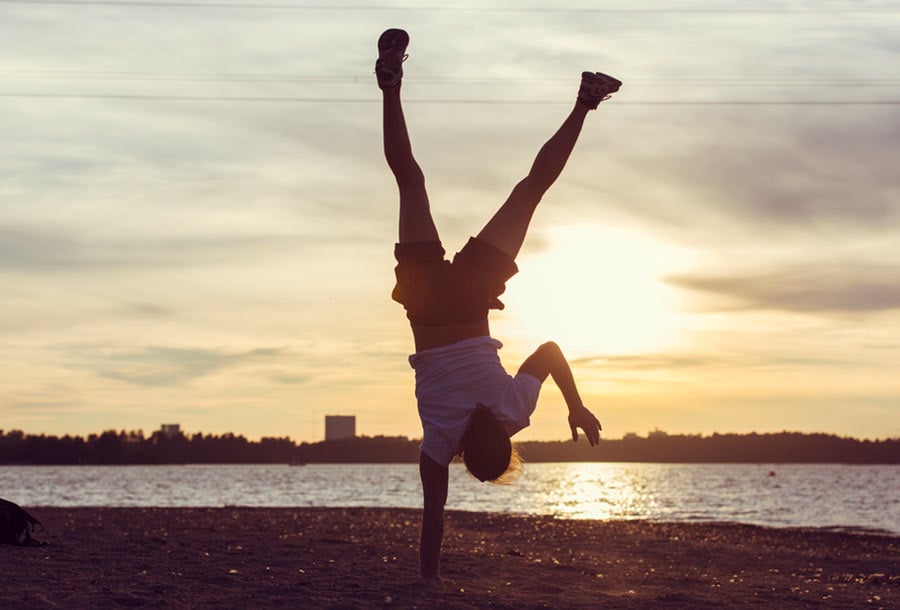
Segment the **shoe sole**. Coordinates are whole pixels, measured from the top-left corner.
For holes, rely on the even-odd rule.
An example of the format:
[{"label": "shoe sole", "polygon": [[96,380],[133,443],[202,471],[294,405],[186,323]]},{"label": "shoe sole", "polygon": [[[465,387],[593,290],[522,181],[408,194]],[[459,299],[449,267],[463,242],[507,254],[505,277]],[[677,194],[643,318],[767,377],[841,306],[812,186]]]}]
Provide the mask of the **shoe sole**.
[{"label": "shoe sole", "polygon": [[409,35],[405,30],[392,28],[387,30],[380,36],[377,44],[380,58],[384,53],[399,49],[401,56],[404,52],[409,43]]},{"label": "shoe sole", "polygon": [[611,92],[617,91],[621,87],[622,83],[620,80],[605,74],[598,72],[584,72],[581,77],[592,84],[597,84],[613,86],[616,87]]}]

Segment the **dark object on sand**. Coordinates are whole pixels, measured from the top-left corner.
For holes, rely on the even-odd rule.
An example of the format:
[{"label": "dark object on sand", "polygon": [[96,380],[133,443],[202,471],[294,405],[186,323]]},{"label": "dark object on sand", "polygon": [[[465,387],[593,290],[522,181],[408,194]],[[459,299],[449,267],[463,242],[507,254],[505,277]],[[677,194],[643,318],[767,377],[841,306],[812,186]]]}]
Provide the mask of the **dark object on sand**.
[{"label": "dark object on sand", "polygon": [[13,502],[0,498],[0,544],[9,544],[25,546],[39,546],[47,543],[32,538],[31,533],[35,531],[35,526],[43,530],[42,524],[33,516]]}]

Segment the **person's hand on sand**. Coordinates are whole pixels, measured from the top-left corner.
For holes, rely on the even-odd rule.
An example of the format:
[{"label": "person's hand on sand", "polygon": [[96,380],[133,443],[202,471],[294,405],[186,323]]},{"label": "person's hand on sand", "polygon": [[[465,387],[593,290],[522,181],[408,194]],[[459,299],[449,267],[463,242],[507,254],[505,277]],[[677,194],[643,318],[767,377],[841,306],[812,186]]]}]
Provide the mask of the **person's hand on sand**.
[{"label": "person's hand on sand", "polygon": [[577,429],[581,428],[584,432],[591,446],[596,446],[599,442],[600,430],[603,428],[598,420],[584,405],[574,408],[569,412],[568,421],[572,434],[573,441],[577,441],[578,437]]},{"label": "person's hand on sand", "polygon": [[433,577],[422,577],[417,583],[418,586],[424,589],[429,590],[441,590],[444,588],[445,584],[443,580],[440,576],[435,576]]}]

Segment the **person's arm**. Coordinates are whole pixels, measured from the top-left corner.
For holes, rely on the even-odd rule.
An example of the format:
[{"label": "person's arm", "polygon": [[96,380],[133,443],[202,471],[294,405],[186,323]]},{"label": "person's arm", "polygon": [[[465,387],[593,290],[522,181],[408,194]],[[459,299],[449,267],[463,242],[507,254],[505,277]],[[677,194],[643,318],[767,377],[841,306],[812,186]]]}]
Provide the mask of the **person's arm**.
[{"label": "person's arm", "polygon": [[577,429],[582,428],[591,446],[599,444],[599,433],[602,428],[598,420],[584,405],[579,394],[569,365],[558,345],[553,342],[547,342],[538,347],[532,355],[528,357],[519,369],[518,373],[525,373],[533,376],[543,382],[549,374],[561,391],[565,400],[569,411],[568,422],[572,433],[573,441],[577,441],[578,436]]},{"label": "person's arm", "polygon": [[419,466],[424,498],[422,525],[420,543],[420,572],[422,580],[429,584],[440,585],[441,581],[439,574],[440,568],[440,556],[444,525],[444,508],[446,503],[448,491],[448,467],[439,464],[425,454],[420,452]]}]

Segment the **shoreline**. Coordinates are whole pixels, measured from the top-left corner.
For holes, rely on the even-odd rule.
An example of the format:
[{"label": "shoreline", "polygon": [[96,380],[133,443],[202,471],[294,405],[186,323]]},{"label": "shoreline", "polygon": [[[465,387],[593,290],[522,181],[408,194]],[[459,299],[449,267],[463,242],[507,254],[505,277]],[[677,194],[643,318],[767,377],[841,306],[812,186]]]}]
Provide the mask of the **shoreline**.
[{"label": "shoreline", "polygon": [[442,570],[446,583],[441,591],[423,589],[417,584],[419,519],[418,509],[346,508],[168,508],[26,507],[45,527],[34,536],[50,544],[40,547],[0,546],[9,573],[0,587],[0,608],[98,607],[413,608],[750,608],[769,607],[888,608],[900,606],[900,536],[871,533],[852,533],[813,528],[778,528],[732,523],[567,520],[544,516],[448,511]]},{"label": "shoreline", "polygon": [[[653,525],[686,526],[746,526],[777,531],[794,531],[800,533],[830,533],[850,535],[875,536],[894,539],[900,543],[900,530],[895,531],[877,527],[846,525],[787,525],[723,519],[697,520],[674,520],[637,517],[628,519],[620,518],[598,519],[556,514],[492,511],[476,511],[448,508],[445,512],[459,514],[504,516],[516,518],[546,518],[559,521],[618,523],[641,523]],[[65,505],[56,504],[43,506],[34,506],[27,509],[37,511],[76,510],[114,510],[118,509],[137,510],[265,510],[288,511],[323,510],[345,511],[368,510],[411,512],[418,516],[420,509],[406,506],[332,506],[302,507],[282,505],[263,505],[259,506],[235,504],[200,506],[135,505],[87,505],[79,504]]]}]

